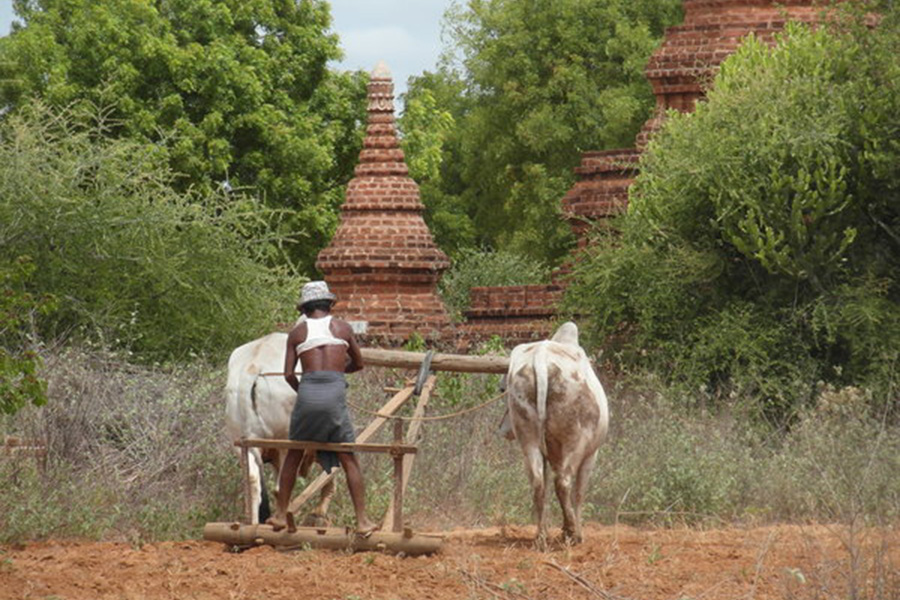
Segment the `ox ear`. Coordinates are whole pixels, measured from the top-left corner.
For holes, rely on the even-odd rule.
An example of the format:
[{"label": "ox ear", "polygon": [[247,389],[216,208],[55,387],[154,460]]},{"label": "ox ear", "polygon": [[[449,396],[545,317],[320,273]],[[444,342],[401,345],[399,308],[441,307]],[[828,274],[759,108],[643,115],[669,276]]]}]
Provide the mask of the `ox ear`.
[{"label": "ox ear", "polygon": [[578,330],[577,325],[573,322],[570,321],[563,324],[559,327],[551,338],[551,341],[563,344],[578,345]]}]

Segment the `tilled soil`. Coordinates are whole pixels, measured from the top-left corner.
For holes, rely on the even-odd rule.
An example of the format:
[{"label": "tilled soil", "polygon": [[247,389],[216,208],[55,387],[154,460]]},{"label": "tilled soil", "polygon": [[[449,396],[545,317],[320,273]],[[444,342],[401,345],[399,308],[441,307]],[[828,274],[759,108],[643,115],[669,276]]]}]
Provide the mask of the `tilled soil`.
[{"label": "tilled soil", "polygon": [[[436,600],[489,598],[505,600],[596,598],[607,600],[712,600],[808,598],[847,598],[851,584],[867,598],[890,598],[900,591],[900,538],[896,529],[862,532],[854,537],[843,527],[822,525],[711,529],[657,529],[587,524],[584,543],[570,548],[558,543],[545,553],[537,552],[531,543],[535,528],[515,527],[447,531],[442,551],[432,556],[411,558],[375,553],[356,553],[316,550],[284,552],[263,546],[237,553],[218,543],[198,541],[155,543],[139,547],[126,543],[63,541],[44,541],[0,548],[0,599],[74,600],[79,599],[181,599]],[[854,566],[850,560],[851,549],[858,555]]]}]

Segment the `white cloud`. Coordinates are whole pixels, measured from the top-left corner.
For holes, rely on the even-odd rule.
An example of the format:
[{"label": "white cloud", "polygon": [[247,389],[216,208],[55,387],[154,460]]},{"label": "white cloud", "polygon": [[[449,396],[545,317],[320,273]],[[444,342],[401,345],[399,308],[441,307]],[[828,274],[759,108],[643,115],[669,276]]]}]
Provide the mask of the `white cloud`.
[{"label": "white cloud", "polygon": [[[408,76],[421,74],[424,70],[434,70],[441,50],[441,19],[451,0],[332,0],[333,30],[339,35],[346,58],[335,66],[349,70],[371,70],[379,60],[385,61],[393,74],[397,96],[405,90]],[[7,35],[13,18],[12,0],[0,0],[0,35]]]},{"label": "white cloud", "polygon": [[439,48],[435,49],[427,40],[415,37],[407,30],[398,26],[389,26],[357,30],[348,30],[341,35],[341,44],[345,52],[345,59],[337,66],[341,68],[353,70],[359,69],[370,71],[380,61],[384,61],[388,66],[394,78],[396,88],[405,88],[406,80],[411,75],[419,73],[423,70],[432,68],[436,61]]},{"label": "white cloud", "polygon": [[391,70],[395,85],[395,92],[398,96],[405,91],[408,77],[420,74],[426,70],[434,70],[441,50],[441,22],[443,15],[451,0],[332,0],[333,28],[340,38],[346,58],[336,66],[350,70],[371,70],[379,60],[383,60]]}]

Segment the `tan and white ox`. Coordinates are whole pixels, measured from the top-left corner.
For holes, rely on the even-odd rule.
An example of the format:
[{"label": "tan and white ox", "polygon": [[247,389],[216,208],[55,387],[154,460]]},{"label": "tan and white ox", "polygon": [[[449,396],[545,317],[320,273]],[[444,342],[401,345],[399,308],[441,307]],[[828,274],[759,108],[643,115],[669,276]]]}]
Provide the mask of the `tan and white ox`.
[{"label": "tan and white ox", "polygon": [[[291,415],[296,399],[296,393],[283,378],[287,333],[272,333],[236,348],[229,357],[226,390],[226,428],[232,440],[238,442],[241,438],[288,439]],[[280,471],[287,451],[250,448],[249,472],[253,524],[264,521],[270,513],[263,475],[263,463],[269,461],[275,468],[276,495]],[[322,490],[319,503],[306,521],[312,525],[325,520],[334,489],[333,478]],[[301,476],[306,476],[312,464],[311,455],[301,463]],[[236,447],[236,452],[240,457],[240,449]]]},{"label": "tan and white ox", "polygon": [[597,451],[607,434],[609,415],[606,395],[583,349],[579,346],[577,325],[568,321],[548,340],[518,345],[512,350],[506,381],[508,396],[508,411],[501,426],[501,434],[506,429],[507,437],[515,437],[522,448],[533,494],[534,513],[537,524],[536,546],[546,549],[547,525],[545,516],[546,490],[550,477],[549,465],[555,473],[555,490],[563,512],[563,535],[567,542],[578,543],[582,541],[581,510]]}]

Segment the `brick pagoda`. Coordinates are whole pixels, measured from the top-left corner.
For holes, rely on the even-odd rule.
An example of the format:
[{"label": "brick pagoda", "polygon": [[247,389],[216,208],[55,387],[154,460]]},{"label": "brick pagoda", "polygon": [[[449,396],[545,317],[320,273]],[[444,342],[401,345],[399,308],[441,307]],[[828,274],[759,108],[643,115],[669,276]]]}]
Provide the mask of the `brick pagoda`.
[{"label": "brick pagoda", "polygon": [[[773,42],[775,34],[783,30],[787,21],[816,22],[821,15],[822,5],[809,0],[682,0],[685,14],[683,24],[668,29],[661,47],[653,54],[646,69],[657,103],[655,113],[644,125],[636,140],[636,147],[585,153],[575,170],[578,180],[562,200],[564,211],[582,249],[587,243],[586,233],[592,223],[602,223],[625,210],[628,203],[628,190],[638,173],[638,160],[652,133],[660,127],[666,110],[692,111],[724,59],[735,51],[744,36],[752,32],[762,40]],[[550,332],[555,314],[554,304],[562,297],[561,280],[548,286],[525,286],[473,288],[465,328],[466,336],[473,340],[499,335],[510,344],[544,336]]]},{"label": "brick pagoda", "polygon": [[338,299],[337,315],[358,324],[357,329],[370,343],[374,341],[389,345],[403,343],[414,331],[428,340],[448,335],[452,329],[449,316],[436,291],[436,285],[443,271],[449,267],[449,259],[435,244],[423,217],[424,207],[420,200],[418,185],[409,176],[403,153],[399,146],[395,128],[392,78],[383,63],[378,64],[368,84],[368,120],[366,135],[354,178],[349,182],[341,212],[341,222],[329,246],[320,252],[316,264]]},{"label": "brick pagoda", "polygon": [[656,98],[656,110],[636,138],[636,148],[584,153],[580,166],[575,169],[578,181],[563,199],[563,207],[582,247],[585,242],[583,235],[589,222],[602,222],[626,209],[628,201],[628,189],[637,174],[637,162],[650,137],[661,125],[667,109],[691,112],[697,101],[705,95],[705,88],[711,83],[720,64],[737,49],[744,37],[750,33],[767,42],[773,43],[775,35],[783,30],[788,20],[811,23],[819,20],[823,6],[813,0],[786,0],[779,2],[768,0],[683,0],[684,22],[667,30],[663,43],[650,58],[646,72]]}]

